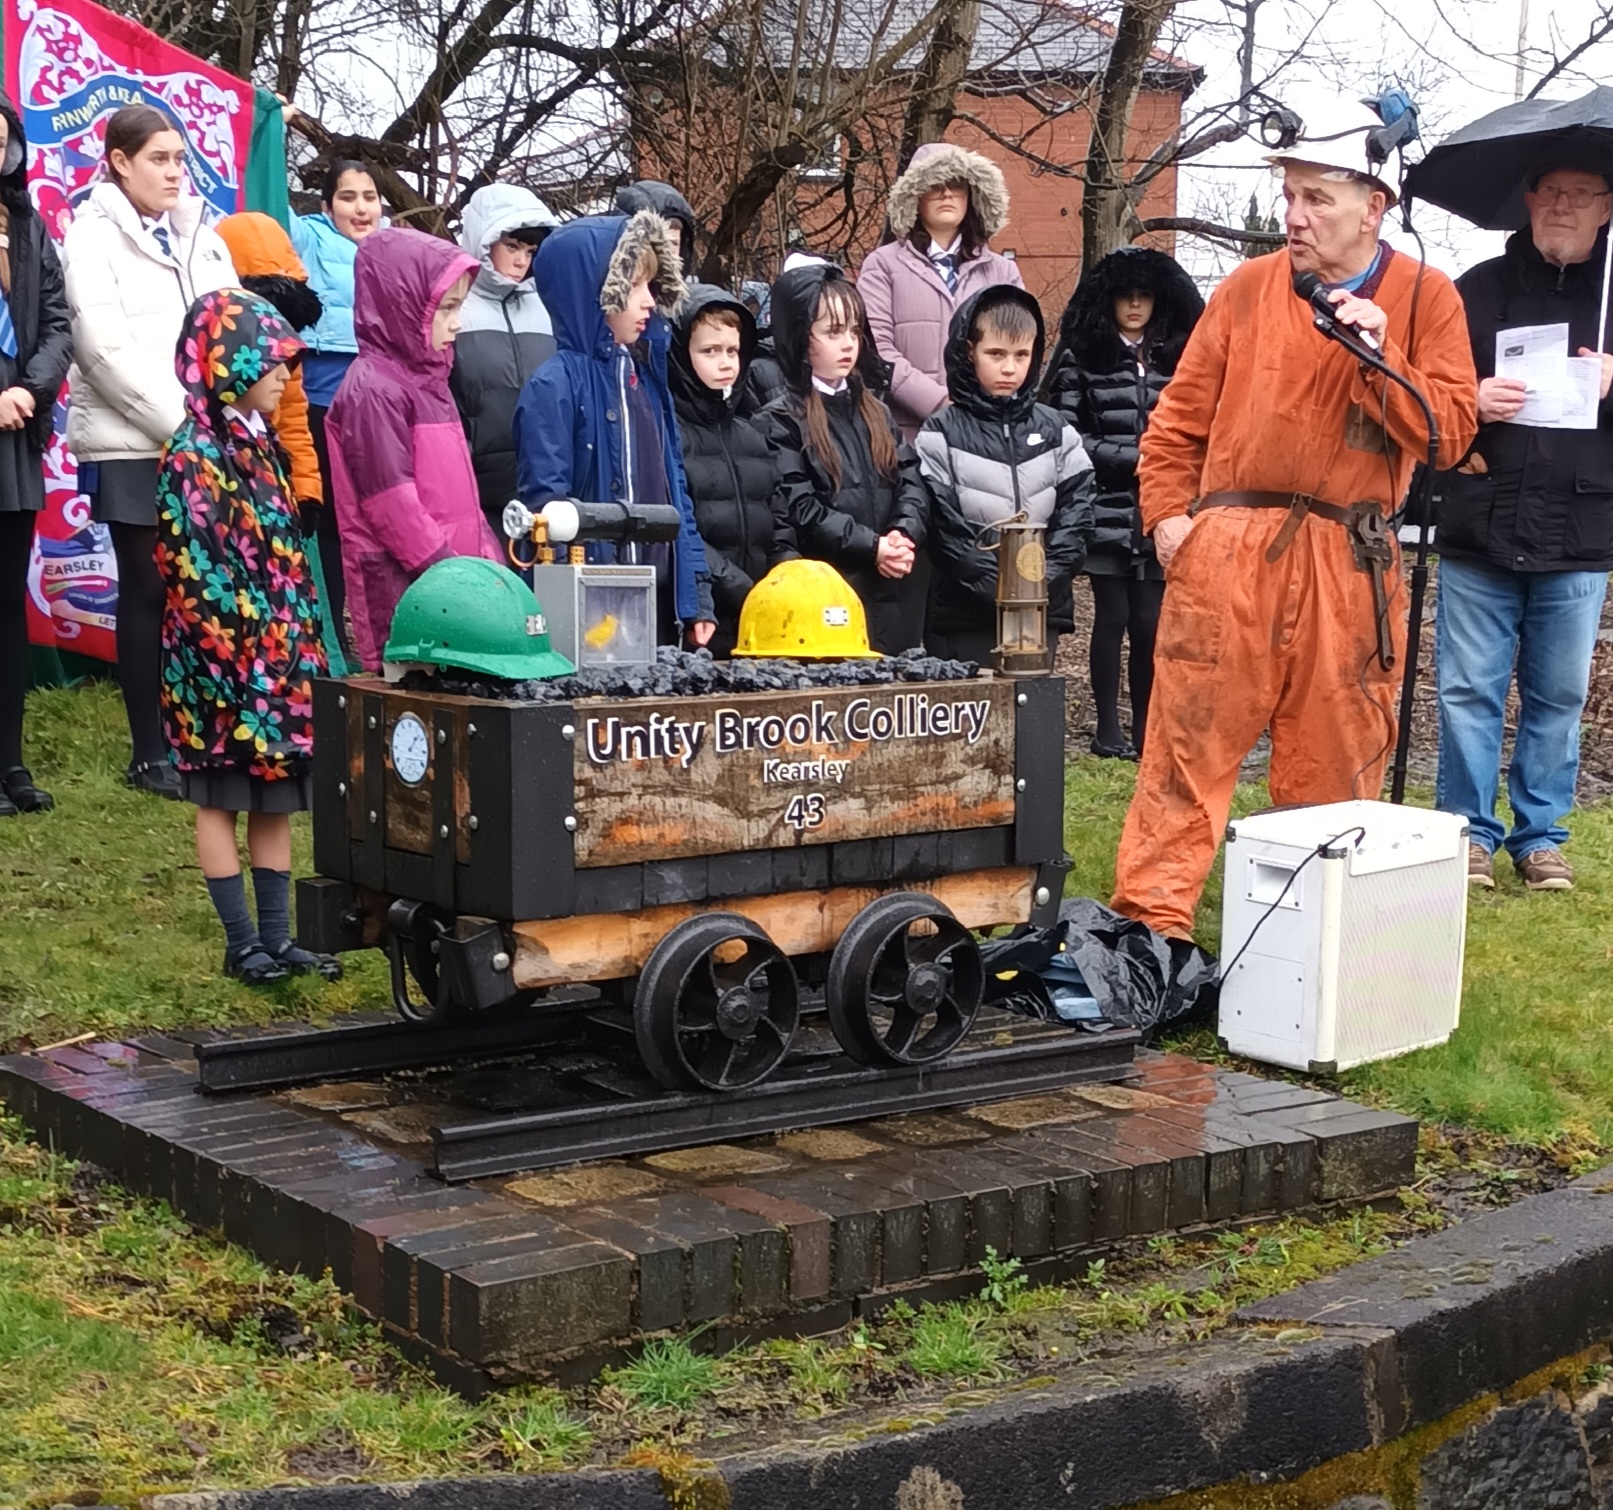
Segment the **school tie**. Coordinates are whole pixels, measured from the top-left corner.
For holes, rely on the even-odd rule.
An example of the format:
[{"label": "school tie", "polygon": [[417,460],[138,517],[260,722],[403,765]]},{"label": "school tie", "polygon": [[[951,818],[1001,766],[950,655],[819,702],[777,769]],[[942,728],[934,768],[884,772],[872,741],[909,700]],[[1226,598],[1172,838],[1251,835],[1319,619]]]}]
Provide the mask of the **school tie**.
[{"label": "school tie", "polygon": [[955,293],[958,281],[957,257],[953,252],[932,254],[931,260],[945,282],[950,293]]},{"label": "school tie", "polygon": [[9,306],[9,300],[0,296],[0,353],[9,358],[15,358],[18,353],[18,346],[15,326]]},{"label": "school tie", "polygon": [[162,224],[156,224],[151,229],[151,233],[165,257],[173,258],[172,247],[168,231]]}]

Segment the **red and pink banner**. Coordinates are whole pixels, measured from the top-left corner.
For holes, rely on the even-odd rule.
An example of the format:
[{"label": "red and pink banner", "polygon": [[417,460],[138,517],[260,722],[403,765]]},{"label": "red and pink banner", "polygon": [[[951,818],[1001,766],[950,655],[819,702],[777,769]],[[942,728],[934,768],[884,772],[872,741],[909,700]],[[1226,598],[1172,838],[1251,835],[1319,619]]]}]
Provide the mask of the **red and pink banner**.
[{"label": "red and pink banner", "polygon": [[[254,87],[165,42],[149,30],[85,0],[4,0],[5,84],[23,120],[29,150],[27,167],[33,198],[58,241],[77,207],[98,178],[105,118],[124,104],[149,103],[168,113],[186,137],[190,185],[221,217],[241,209],[253,123]],[[90,519],[88,500],[77,491],[76,466],[62,441],[67,398],[57,408],[57,434],[46,460],[47,505],[37,524],[35,554],[30,573],[30,641],[115,660],[116,571],[107,530]]]}]

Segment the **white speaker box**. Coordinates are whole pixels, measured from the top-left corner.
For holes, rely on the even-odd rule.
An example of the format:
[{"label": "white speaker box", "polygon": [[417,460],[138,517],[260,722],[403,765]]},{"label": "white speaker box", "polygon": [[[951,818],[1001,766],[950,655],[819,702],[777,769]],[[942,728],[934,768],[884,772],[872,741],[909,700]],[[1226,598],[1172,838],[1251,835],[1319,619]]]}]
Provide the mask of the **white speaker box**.
[{"label": "white speaker box", "polygon": [[1229,1050],[1250,1058],[1303,1071],[1330,1072],[1446,1042],[1459,1021],[1467,900],[1467,821],[1458,816],[1371,800],[1263,812],[1229,824],[1225,852],[1219,1031]]}]

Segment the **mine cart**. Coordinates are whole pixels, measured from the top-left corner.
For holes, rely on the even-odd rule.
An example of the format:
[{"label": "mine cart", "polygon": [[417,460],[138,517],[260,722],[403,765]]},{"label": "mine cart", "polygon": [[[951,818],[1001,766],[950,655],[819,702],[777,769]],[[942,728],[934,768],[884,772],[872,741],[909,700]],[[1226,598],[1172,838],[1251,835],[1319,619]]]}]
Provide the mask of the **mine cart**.
[{"label": "mine cart", "polygon": [[320,878],[302,883],[299,910],[304,943],[322,949],[380,946],[389,954],[398,1011],[421,1021],[542,1002],[552,988],[586,983],[631,1006],[635,1039],[646,1066],[663,1085],[718,1090],[754,1085],[781,1064],[798,1025],[803,985],[821,987],[835,1036],[847,1054],[866,1065],[915,1065],[944,1057],[970,1029],[983,989],[976,930],[1052,919],[1067,864],[1062,843],[1063,682],[984,675],[974,679],[659,700],[631,698],[528,703],[409,690],[371,678],[321,681],[316,688],[315,864]]}]

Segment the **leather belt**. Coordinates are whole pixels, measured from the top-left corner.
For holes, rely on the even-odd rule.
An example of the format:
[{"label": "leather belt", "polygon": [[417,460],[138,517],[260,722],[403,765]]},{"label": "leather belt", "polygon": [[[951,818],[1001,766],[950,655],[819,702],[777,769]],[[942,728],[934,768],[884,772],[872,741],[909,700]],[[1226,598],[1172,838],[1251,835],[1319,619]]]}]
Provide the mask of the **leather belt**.
[{"label": "leather belt", "polygon": [[1312,514],[1343,526],[1348,533],[1356,567],[1371,577],[1378,639],[1377,655],[1385,671],[1393,668],[1396,661],[1391,638],[1388,605],[1387,571],[1395,562],[1394,543],[1379,505],[1365,501],[1341,507],[1302,493],[1252,490],[1227,490],[1208,494],[1196,502],[1190,512],[1195,516],[1205,508],[1232,507],[1289,510],[1285,520],[1264,554],[1269,564],[1278,561],[1293,542],[1306,516]]}]

